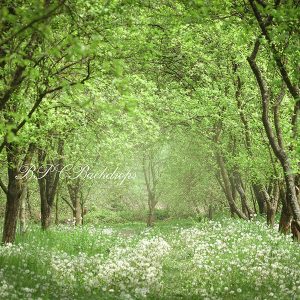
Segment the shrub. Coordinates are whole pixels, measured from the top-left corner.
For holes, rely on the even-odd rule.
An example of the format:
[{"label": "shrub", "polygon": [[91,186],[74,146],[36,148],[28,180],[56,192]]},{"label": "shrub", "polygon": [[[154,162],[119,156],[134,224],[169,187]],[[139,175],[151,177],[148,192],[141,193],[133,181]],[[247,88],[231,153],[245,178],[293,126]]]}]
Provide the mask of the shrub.
[{"label": "shrub", "polygon": [[155,209],[154,214],[156,219],[159,220],[164,220],[170,218],[170,214],[169,210],[165,209]]}]

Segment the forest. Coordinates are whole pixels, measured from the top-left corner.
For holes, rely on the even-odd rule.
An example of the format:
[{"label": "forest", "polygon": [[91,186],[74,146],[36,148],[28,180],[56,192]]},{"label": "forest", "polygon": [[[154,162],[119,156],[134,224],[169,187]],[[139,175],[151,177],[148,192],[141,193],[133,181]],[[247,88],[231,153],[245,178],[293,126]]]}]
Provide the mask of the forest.
[{"label": "forest", "polygon": [[0,232],[0,300],[89,299],[183,299],[300,300],[300,0],[1,0],[0,5]]}]

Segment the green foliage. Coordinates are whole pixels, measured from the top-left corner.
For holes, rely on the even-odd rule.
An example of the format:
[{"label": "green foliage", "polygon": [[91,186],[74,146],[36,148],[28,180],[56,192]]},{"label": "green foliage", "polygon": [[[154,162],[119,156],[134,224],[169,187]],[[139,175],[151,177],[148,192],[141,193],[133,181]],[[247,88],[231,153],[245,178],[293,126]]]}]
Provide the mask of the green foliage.
[{"label": "green foliage", "polygon": [[126,221],[115,211],[100,209],[102,210],[99,210],[92,212],[89,213],[84,220],[87,224],[106,224],[121,223]]}]

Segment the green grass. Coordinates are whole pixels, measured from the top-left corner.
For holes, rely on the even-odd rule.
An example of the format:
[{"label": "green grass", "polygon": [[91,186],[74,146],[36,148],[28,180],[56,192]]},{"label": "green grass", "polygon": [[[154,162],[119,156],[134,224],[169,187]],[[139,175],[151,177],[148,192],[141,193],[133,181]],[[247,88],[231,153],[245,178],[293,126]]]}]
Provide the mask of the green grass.
[{"label": "green grass", "polygon": [[300,299],[300,245],[292,242],[290,237],[279,235],[275,230],[267,228],[261,220],[249,222],[224,218],[217,221],[203,220],[199,223],[192,219],[160,221],[153,229],[147,229],[143,223],[135,222],[109,225],[87,226],[82,228],[54,227],[44,233],[38,226],[31,226],[26,234],[17,236],[16,245],[8,247],[0,247],[0,299],[142,299],[144,294],[149,299]]}]

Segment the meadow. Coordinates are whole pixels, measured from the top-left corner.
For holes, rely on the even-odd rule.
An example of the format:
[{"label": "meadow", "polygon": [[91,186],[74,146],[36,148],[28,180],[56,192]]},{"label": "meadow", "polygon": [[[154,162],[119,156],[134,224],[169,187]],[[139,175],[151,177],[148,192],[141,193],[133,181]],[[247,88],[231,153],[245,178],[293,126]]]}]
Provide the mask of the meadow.
[{"label": "meadow", "polygon": [[131,223],[110,225],[84,226],[80,228],[59,225],[43,233],[37,225],[30,226],[25,234],[17,236],[16,243],[0,247],[0,299],[281,299],[300,299],[300,244],[292,241],[291,237],[278,234],[277,230],[268,228],[262,220],[244,221],[224,218],[216,221],[204,220],[197,222],[192,219],[177,221],[159,221],[154,228],[145,228],[144,223]]}]

